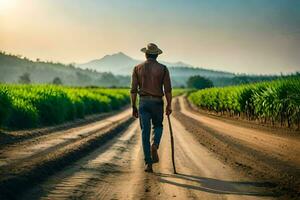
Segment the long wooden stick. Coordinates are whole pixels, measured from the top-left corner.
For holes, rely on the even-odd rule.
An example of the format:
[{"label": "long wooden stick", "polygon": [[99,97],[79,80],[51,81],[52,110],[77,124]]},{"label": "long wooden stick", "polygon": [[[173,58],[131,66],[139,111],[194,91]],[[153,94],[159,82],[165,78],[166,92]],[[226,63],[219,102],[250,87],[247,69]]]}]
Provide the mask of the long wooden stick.
[{"label": "long wooden stick", "polygon": [[175,161],[174,146],[174,141],[172,127],[169,115],[166,117],[168,117],[168,121],[170,133],[171,143],[171,149],[172,161],[174,174],[177,174],[175,165]]}]

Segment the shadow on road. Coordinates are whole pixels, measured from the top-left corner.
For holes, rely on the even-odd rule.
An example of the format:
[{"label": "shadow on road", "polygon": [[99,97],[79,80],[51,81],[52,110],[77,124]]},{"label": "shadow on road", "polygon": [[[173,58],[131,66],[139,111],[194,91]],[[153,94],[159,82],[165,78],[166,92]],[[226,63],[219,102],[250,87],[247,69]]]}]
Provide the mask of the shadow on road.
[{"label": "shadow on road", "polygon": [[191,175],[181,174],[174,174],[156,173],[156,175],[160,177],[160,182],[188,189],[201,191],[210,193],[219,194],[229,194],[240,195],[263,196],[279,196],[280,194],[273,192],[276,186],[269,182],[250,182],[228,181],[215,179],[211,178],[199,177]]}]

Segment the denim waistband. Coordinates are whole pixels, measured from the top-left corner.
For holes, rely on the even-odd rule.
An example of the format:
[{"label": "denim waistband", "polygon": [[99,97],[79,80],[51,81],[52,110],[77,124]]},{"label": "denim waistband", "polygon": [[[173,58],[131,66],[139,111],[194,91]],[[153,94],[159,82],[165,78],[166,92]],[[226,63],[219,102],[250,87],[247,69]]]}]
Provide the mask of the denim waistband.
[{"label": "denim waistband", "polygon": [[150,99],[157,100],[162,100],[162,97],[156,96],[140,96],[140,99],[148,99],[146,100]]},{"label": "denim waistband", "polygon": [[163,101],[163,98],[161,97],[145,96],[140,96],[140,101]]}]

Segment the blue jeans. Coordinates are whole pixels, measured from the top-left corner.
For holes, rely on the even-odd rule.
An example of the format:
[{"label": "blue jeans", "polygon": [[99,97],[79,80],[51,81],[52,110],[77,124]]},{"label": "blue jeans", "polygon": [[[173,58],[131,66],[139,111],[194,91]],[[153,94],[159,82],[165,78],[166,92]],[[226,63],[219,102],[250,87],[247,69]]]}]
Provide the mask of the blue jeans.
[{"label": "blue jeans", "polygon": [[151,164],[152,162],[150,147],[150,141],[151,123],[152,121],[153,134],[152,141],[156,146],[158,149],[161,138],[163,130],[163,100],[157,99],[140,99],[139,108],[139,114],[140,124],[142,132],[142,142],[144,155],[145,163],[147,164]]}]

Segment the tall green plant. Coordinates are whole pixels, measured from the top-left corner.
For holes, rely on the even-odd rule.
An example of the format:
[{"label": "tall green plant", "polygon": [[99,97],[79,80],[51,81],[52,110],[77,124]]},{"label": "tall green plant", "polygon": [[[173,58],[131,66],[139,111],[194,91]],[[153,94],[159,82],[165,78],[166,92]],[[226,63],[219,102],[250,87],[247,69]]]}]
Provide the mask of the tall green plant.
[{"label": "tall green plant", "polygon": [[290,78],[282,79],[269,82],[264,82],[230,87],[205,89],[194,92],[189,95],[189,100],[197,106],[204,109],[222,113],[229,113],[232,115],[236,115],[240,116],[241,114],[249,119],[257,119],[263,122],[269,121],[273,124],[278,121],[282,125],[293,126],[297,125],[299,128],[300,114],[300,77],[292,77]]}]

